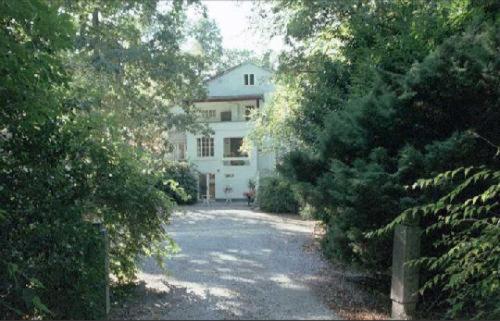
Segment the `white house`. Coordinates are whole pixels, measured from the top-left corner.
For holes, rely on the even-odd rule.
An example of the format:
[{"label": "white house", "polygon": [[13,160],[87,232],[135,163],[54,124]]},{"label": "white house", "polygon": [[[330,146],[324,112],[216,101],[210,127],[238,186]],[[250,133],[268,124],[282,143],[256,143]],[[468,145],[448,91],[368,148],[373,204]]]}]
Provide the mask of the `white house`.
[{"label": "white house", "polygon": [[[272,73],[268,70],[249,62],[233,67],[213,77],[207,81],[208,96],[202,100],[195,101],[195,105],[200,111],[202,116],[200,121],[208,123],[214,133],[209,137],[187,133],[178,133],[172,136],[175,148],[173,157],[177,160],[184,160],[194,165],[199,172],[199,198],[208,197],[212,199],[239,198],[244,198],[243,193],[248,191],[248,182],[251,178],[257,183],[260,177],[273,171],[275,166],[275,158],[273,154],[265,154],[255,149],[247,153],[240,149],[243,139],[247,135],[254,124],[250,117],[253,110],[264,108],[274,89],[271,79]],[[232,191],[227,195],[228,189]]]}]

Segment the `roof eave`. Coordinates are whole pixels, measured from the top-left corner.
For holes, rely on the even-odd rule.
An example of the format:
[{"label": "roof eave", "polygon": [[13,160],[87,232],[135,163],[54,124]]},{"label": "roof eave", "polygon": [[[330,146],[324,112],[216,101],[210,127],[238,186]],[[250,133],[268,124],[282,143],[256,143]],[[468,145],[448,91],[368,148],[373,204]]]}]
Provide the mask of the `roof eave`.
[{"label": "roof eave", "polygon": [[206,102],[216,102],[233,101],[237,101],[254,100],[258,99],[260,100],[264,100],[264,95],[243,95],[239,96],[217,96],[207,97],[203,99],[197,99],[192,101],[193,103]]}]

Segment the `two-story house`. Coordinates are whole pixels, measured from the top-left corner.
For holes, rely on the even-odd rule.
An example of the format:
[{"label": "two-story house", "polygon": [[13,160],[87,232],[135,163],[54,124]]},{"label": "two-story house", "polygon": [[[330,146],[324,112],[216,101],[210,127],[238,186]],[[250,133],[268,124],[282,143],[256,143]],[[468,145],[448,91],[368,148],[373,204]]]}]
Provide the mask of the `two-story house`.
[{"label": "two-story house", "polygon": [[185,160],[194,165],[199,173],[199,198],[221,199],[228,198],[244,198],[243,193],[248,191],[248,183],[250,179],[258,183],[260,177],[268,174],[274,170],[275,164],[275,158],[273,154],[262,152],[256,149],[245,153],[241,148],[244,137],[248,134],[254,124],[251,118],[252,111],[264,108],[274,89],[271,79],[272,73],[268,70],[249,62],[229,69],[213,77],[207,81],[208,96],[202,100],[195,101],[195,105],[200,111],[202,115],[200,121],[207,123],[213,131],[213,135],[206,137],[189,133],[179,133],[172,137],[175,147],[174,154],[176,160]]}]

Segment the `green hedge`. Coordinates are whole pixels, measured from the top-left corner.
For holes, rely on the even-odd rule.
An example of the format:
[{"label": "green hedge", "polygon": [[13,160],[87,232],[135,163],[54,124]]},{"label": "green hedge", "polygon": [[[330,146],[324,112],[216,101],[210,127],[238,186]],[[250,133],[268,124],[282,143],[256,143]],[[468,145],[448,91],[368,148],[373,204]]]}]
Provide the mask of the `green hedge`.
[{"label": "green hedge", "polygon": [[264,211],[275,213],[298,213],[298,203],[290,184],[283,179],[277,176],[269,177],[261,179],[257,194],[257,202],[260,208]]}]

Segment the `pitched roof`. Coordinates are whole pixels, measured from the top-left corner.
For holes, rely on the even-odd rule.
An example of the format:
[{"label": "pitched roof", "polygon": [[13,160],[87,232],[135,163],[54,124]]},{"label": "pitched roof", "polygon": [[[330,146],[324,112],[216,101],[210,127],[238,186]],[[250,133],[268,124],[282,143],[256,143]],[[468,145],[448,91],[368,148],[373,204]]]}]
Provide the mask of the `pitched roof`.
[{"label": "pitched roof", "polygon": [[254,100],[257,99],[263,100],[264,96],[262,95],[234,95],[230,96],[209,96],[203,99],[193,100],[193,102],[212,102],[231,101]]},{"label": "pitched roof", "polygon": [[251,61],[246,61],[241,63],[227,69],[221,72],[220,72],[206,80],[205,82],[208,82],[218,78],[236,69],[241,66],[245,65],[246,64],[251,64],[255,66],[268,71],[271,72],[271,71],[264,67],[260,66],[255,63]]}]

